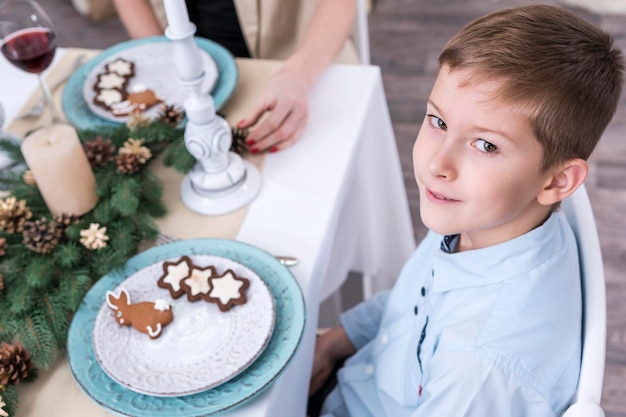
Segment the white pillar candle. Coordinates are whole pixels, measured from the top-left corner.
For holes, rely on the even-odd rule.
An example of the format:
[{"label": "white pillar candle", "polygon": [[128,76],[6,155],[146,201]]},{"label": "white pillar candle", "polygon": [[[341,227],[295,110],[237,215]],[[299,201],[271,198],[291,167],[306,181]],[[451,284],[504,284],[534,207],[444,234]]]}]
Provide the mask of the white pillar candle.
[{"label": "white pillar candle", "polygon": [[80,216],[95,207],[98,199],[96,192],[96,180],[88,160],[74,128],[65,124],[54,124],[36,130],[25,138],[21,146],[22,153],[46,204],[53,215],[58,215],[62,213],[72,214]]},{"label": "white pillar candle", "polygon": [[184,35],[191,29],[191,25],[185,1],[183,0],[164,0],[164,4],[168,25],[167,29],[172,36]]}]

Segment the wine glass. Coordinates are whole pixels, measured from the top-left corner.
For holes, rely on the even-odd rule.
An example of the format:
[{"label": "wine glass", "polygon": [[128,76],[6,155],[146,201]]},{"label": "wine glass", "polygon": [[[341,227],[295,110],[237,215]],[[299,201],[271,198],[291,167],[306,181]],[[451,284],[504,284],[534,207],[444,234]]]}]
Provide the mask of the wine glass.
[{"label": "wine glass", "polygon": [[41,73],[48,68],[54,57],[57,45],[57,33],[50,19],[38,3],[32,0],[11,0],[0,3],[0,34],[2,54],[16,67],[27,72],[37,74],[44,98],[54,124],[61,121],[51,96],[50,89]]}]

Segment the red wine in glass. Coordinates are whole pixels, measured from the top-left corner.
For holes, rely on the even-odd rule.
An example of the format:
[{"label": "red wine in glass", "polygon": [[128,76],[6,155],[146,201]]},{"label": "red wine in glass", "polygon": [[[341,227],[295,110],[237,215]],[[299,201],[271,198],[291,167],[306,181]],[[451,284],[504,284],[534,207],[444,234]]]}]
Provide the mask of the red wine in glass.
[{"label": "red wine in glass", "polygon": [[58,42],[55,28],[47,14],[35,0],[0,0],[0,49],[5,58],[20,70],[37,75],[39,80],[43,95],[50,114],[52,123],[62,122],[54,105],[50,91],[42,74],[50,65],[54,57]]},{"label": "red wine in glass", "polygon": [[48,68],[54,57],[57,45],[57,38],[55,32],[47,28],[29,28],[14,33],[5,38],[1,48],[2,54],[15,66],[27,72],[37,74],[42,72]]}]

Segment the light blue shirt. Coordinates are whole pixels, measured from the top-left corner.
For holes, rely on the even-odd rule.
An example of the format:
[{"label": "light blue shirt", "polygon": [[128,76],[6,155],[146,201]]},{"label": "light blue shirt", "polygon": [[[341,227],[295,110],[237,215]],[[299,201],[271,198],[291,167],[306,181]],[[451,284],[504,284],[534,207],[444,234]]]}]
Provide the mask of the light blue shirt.
[{"label": "light blue shirt", "polygon": [[392,291],[378,294],[343,314],[341,321],[350,339],[358,350],[338,373],[338,385],[326,399],[322,413],[323,417],[453,417],[457,416],[498,417],[516,416],[525,417],[560,416],[573,399],[579,374],[581,351],[582,300],[577,249],[575,238],[563,214],[556,212],[541,226],[515,239],[482,249],[456,253],[445,253],[440,247],[443,236],[430,232],[407,263]]}]

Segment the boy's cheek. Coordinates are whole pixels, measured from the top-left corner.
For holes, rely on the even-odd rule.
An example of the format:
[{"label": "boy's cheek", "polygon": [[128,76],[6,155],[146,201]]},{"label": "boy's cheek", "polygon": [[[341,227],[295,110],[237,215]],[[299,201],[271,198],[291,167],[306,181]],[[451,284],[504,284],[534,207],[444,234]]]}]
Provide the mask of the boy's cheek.
[{"label": "boy's cheek", "polygon": [[419,184],[419,173],[423,168],[427,162],[429,151],[424,145],[424,140],[419,135],[414,144],[413,149],[412,157],[414,174],[415,179]]}]

